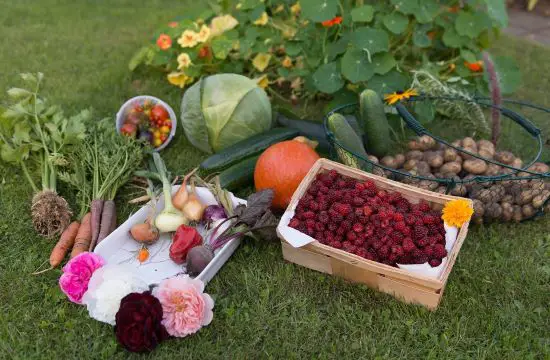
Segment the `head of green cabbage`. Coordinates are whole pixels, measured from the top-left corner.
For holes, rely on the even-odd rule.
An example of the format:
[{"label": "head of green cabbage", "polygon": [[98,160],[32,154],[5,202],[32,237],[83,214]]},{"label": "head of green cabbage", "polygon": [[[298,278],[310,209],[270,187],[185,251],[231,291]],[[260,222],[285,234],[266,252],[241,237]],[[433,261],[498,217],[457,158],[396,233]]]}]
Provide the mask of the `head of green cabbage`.
[{"label": "head of green cabbage", "polygon": [[186,91],[183,97],[181,109],[182,113],[181,119],[186,138],[197,148],[208,153],[214,153],[256,134],[269,130],[272,126],[272,114],[271,105],[265,91],[257,86],[256,82],[244,76],[236,74],[218,74],[201,79]]}]

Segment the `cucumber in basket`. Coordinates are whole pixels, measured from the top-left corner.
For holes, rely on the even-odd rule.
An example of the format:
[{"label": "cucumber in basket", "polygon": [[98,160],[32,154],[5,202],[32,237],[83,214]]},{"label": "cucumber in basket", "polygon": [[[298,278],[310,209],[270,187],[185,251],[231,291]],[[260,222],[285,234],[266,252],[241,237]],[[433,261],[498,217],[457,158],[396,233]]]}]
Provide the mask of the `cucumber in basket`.
[{"label": "cucumber in basket", "polygon": [[246,159],[224,170],[219,174],[219,178],[221,187],[230,190],[234,190],[243,187],[247,186],[253,183],[254,177],[254,173],[255,167],[259,157],[258,155]]},{"label": "cucumber in basket", "polygon": [[[328,125],[329,129],[333,134],[336,142],[355,154],[355,156],[339,146],[335,145],[339,159],[344,164],[355,168],[362,169],[362,165],[369,164],[361,160],[356,155],[360,156],[366,159],[368,156],[366,152],[362,141],[353,128],[348,122],[344,116],[338,113],[333,113],[328,119]],[[363,170],[372,171],[372,166],[371,166]]]},{"label": "cucumber in basket", "polygon": [[366,89],[361,93],[359,98],[360,106],[360,120],[364,130],[367,144],[367,149],[370,153],[379,157],[386,155],[390,148],[390,143],[389,139],[390,127],[384,109],[384,105],[379,95],[373,90]]},{"label": "cucumber in basket", "polygon": [[298,136],[299,132],[295,129],[283,128],[274,128],[265,132],[250,137],[224,149],[220,152],[209,157],[200,164],[200,167],[203,171],[208,173],[220,171],[240,162],[240,161],[253,155],[258,154],[274,144],[282,141],[291,139]]}]

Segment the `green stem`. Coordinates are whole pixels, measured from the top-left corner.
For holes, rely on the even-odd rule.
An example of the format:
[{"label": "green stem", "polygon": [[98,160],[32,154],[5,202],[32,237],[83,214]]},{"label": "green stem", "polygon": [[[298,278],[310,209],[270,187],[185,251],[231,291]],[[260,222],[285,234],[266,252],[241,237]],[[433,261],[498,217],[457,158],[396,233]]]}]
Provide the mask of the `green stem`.
[{"label": "green stem", "polygon": [[324,37],[322,44],[322,52],[324,60],[324,63],[327,63],[328,58],[327,60],[326,48],[326,44],[328,36],[328,28],[325,28],[325,32]]},{"label": "green stem", "polygon": [[27,167],[23,161],[21,161],[20,164],[24,174],[26,178],[30,184],[35,194],[36,193],[39,191],[39,190],[35,183],[32,179],[29,172]]}]

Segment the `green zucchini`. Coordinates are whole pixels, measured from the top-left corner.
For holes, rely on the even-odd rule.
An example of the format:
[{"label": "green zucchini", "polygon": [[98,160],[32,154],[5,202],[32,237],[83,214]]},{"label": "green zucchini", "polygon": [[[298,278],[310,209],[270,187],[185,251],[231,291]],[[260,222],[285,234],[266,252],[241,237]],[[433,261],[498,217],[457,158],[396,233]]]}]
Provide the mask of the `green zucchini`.
[{"label": "green zucchini", "polygon": [[254,173],[255,167],[259,157],[258,155],[246,159],[222,171],[219,175],[220,183],[221,187],[230,190],[234,190],[252,184],[254,179]]},{"label": "green zucchini", "polygon": [[371,154],[381,157],[387,154],[390,149],[390,143],[389,139],[390,133],[390,127],[384,109],[384,105],[379,95],[373,90],[366,89],[361,93],[359,98],[360,112],[360,120],[365,134],[367,151]]},{"label": "green zucchini", "polygon": [[319,142],[318,150],[325,151],[330,151],[330,145],[326,137],[325,130],[322,123],[308,120],[303,120],[293,119],[286,116],[280,113],[276,114],[276,120],[279,125],[299,131],[300,135],[304,136],[312,140]]},{"label": "green zucchini", "polygon": [[218,172],[229,167],[250,156],[258,154],[274,144],[282,141],[291,139],[298,136],[299,132],[295,129],[281,128],[274,128],[265,132],[250,137],[224,149],[220,152],[209,157],[200,164],[200,168],[206,173]]},{"label": "green zucchini", "polygon": [[[367,171],[371,171],[373,167],[369,163],[360,160],[359,156],[367,160],[368,156],[364,148],[363,142],[343,115],[334,112],[328,119],[328,125],[329,129],[333,134],[336,142],[335,147],[340,161],[346,165],[356,168],[361,169],[365,166]],[[346,148],[345,150],[341,146]]]}]

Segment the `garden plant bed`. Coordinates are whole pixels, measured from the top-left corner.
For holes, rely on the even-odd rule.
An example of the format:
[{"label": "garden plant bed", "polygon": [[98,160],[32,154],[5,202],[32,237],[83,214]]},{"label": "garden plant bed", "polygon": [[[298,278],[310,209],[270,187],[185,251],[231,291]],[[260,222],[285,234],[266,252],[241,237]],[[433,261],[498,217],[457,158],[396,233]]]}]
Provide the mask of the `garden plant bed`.
[{"label": "garden plant bed", "polygon": [[357,170],[326,159],[321,159],[313,166],[296,191],[289,206],[278,227],[278,234],[281,239],[283,257],[288,261],[322,272],[342,277],[348,280],[365,284],[374,289],[391,294],[405,302],[420,304],[434,311],[438,306],[454,263],[467,234],[469,223],[464,224],[460,229],[458,236],[449,254],[443,270],[437,278],[422,275],[369,260],[348,252],[328,246],[316,241],[298,248],[293,247],[287,240],[289,235],[287,225],[290,215],[318,173],[326,171],[335,170],[342,175],[362,180],[372,180],[380,189],[398,192],[411,203],[417,203],[421,200],[427,201],[434,209],[440,209],[447,202],[458,198],[420,189]]}]

